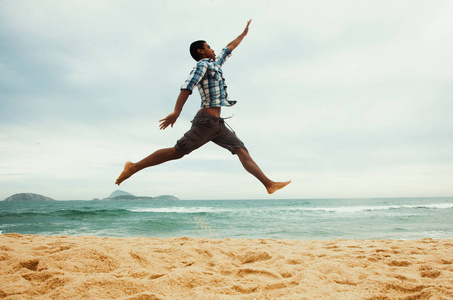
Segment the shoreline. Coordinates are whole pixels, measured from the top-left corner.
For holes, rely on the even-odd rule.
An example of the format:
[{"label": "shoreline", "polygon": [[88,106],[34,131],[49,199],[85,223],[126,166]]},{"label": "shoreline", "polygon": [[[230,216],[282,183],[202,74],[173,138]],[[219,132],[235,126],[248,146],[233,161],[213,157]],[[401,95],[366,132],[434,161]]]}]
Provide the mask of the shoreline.
[{"label": "shoreline", "polygon": [[167,238],[134,237],[126,238],[84,236],[52,236],[0,234],[0,298],[11,299],[46,299],[50,298],[93,299],[300,299],[425,299],[432,297],[439,299],[448,299],[453,297],[453,239],[381,240],[316,240],[228,239],[190,238],[185,237]]}]

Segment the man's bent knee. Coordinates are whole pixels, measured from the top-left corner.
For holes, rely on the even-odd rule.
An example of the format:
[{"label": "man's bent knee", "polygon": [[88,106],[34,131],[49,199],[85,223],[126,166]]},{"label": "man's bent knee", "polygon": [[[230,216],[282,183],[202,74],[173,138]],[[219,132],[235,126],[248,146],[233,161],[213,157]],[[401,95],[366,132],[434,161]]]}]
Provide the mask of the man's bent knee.
[{"label": "man's bent knee", "polygon": [[183,157],[184,155],[185,157],[185,154],[181,152],[178,148],[174,147],[173,146],[174,154],[174,159],[179,159]]},{"label": "man's bent knee", "polygon": [[236,148],[233,153],[239,156],[249,155],[248,151],[246,150],[248,149],[242,148]]}]

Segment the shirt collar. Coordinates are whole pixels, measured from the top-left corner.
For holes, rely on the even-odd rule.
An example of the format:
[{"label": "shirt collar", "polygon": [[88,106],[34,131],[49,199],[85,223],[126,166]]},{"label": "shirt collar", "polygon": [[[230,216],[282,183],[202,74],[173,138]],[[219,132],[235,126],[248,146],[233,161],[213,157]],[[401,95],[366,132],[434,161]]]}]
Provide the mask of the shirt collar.
[{"label": "shirt collar", "polygon": [[216,61],[210,58],[204,58],[199,61],[202,61],[214,62]]}]

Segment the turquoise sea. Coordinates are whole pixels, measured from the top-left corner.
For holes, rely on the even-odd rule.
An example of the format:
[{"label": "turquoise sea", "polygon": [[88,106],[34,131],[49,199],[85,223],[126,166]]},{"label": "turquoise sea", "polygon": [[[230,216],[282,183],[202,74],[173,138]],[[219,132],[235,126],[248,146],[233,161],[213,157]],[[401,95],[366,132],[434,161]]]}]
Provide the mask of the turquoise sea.
[{"label": "turquoise sea", "polygon": [[33,202],[0,202],[0,232],[7,233],[50,235],[90,235],[106,237],[134,237],[138,236],[162,238],[176,237],[239,238],[261,239],[262,238],[308,240],[331,239],[408,239],[431,238],[453,238],[453,197],[445,198],[393,198],[371,199],[313,199],[271,200],[189,200],[167,201],[67,201]]}]

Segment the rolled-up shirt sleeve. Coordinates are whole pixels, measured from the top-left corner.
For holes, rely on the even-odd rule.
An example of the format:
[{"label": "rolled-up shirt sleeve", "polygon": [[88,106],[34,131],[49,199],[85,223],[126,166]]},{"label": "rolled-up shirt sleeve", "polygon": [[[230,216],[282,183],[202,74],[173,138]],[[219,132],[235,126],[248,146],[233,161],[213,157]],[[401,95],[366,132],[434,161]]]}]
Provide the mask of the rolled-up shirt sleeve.
[{"label": "rolled-up shirt sleeve", "polygon": [[192,93],[193,89],[195,88],[205,75],[208,68],[207,63],[202,61],[197,64],[197,65],[191,72],[189,76],[182,86],[181,85],[181,90],[188,90]]},{"label": "rolled-up shirt sleeve", "polygon": [[216,62],[221,66],[223,65],[226,60],[226,59],[230,57],[232,52],[231,51],[228,47],[226,47],[222,49],[220,53],[216,58]]}]

